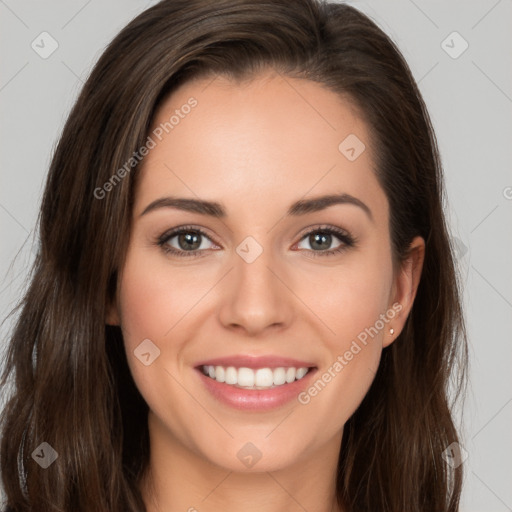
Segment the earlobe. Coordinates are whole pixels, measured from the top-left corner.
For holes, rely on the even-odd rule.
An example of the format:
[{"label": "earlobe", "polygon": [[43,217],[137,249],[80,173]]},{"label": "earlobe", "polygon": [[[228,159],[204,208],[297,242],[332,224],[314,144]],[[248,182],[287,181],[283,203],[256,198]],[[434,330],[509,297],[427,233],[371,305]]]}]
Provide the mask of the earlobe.
[{"label": "earlobe", "polygon": [[119,300],[118,293],[118,276],[117,271],[110,276],[107,291],[106,297],[105,316],[105,324],[113,326],[121,326],[118,304]]},{"label": "earlobe", "polygon": [[383,347],[390,345],[399,335],[412,308],[421,277],[423,267],[425,252],[425,243],[422,237],[417,236],[412,241],[409,248],[408,255],[402,264],[399,272],[395,279],[394,288],[394,295],[391,301],[392,306],[399,303],[400,307],[394,320],[389,325],[388,329],[385,333],[383,341]]},{"label": "earlobe", "polygon": [[114,302],[108,305],[107,304],[105,322],[107,325],[118,326],[120,325],[120,321],[116,302],[115,300]]}]

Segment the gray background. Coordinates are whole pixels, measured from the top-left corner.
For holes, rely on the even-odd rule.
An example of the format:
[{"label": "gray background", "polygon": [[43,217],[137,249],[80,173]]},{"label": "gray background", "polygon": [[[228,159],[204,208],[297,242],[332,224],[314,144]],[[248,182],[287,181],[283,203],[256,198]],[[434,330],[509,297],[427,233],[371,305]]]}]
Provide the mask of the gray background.
[{"label": "gray background", "polygon": [[[373,18],[397,44],[411,67],[429,109],[437,136],[445,170],[448,201],[447,213],[452,235],[456,239],[470,345],[471,383],[461,418],[464,426],[463,448],[468,454],[462,512],[512,512],[512,388],[511,384],[512,252],[512,180],[511,165],[512,121],[511,36],[512,0],[434,1],[406,0],[349,2]],[[86,77],[107,43],[130,19],[154,3],[132,0],[48,0],[44,2],[25,0],[0,0],[0,73],[1,159],[0,218],[2,242],[0,246],[0,317],[4,319],[20,296],[33,255],[35,221],[52,150],[68,113]],[[30,47],[33,41],[41,46],[39,34],[47,31],[58,43],[58,49],[45,60]],[[10,323],[9,319],[2,327],[2,351]],[[46,38],[45,49],[50,49],[50,41]],[[458,56],[465,44],[470,46]]]}]

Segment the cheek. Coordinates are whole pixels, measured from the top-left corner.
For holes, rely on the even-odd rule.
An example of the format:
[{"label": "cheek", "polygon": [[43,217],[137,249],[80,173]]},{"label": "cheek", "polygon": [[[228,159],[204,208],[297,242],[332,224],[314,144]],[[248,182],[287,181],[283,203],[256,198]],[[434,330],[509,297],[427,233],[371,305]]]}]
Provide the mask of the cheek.
[{"label": "cheek", "polygon": [[[315,286],[315,293],[310,295],[309,303],[313,311],[321,318],[330,329],[332,335],[327,338],[331,340],[332,347],[342,348],[351,340],[356,338],[360,333],[373,326],[386,311],[392,284],[392,272],[391,261],[385,258],[375,259],[371,256],[367,258],[361,258],[353,264],[348,264],[325,275]],[[380,331],[384,330],[379,321]],[[379,335],[385,334],[381,331]]]},{"label": "cheek", "polygon": [[330,290],[317,304],[322,317],[334,333],[324,338],[327,350],[327,356],[313,383],[299,398],[299,402],[305,405],[313,416],[329,418],[324,425],[326,435],[334,435],[342,424],[346,422],[359,406],[369,389],[377,371],[382,351],[382,342],[390,326],[381,319],[386,317],[387,298],[389,293],[389,279],[382,268],[373,270],[364,265],[364,271],[353,271],[339,279],[330,281]]},{"label": "cheek", "polygon": [[[212,271],[200,266],[185,270],[172,269],[168,261],[152,248],[146,248],[134,244],[128,252],[120,279],[118,299],[120,319],[128,363],[137,386],[148,403],[157,409],[158,404],[152,402],[161,396],[162,382],[172,386],[173,381],[171,376],[182,370],[183,361],[182,354],[197,328],[205,319],[204,307],[205,301],[200,301],[207,291],[214,286],[216,277]],[[150,340],[158,349],[153,349],[158,356],[150,365],[145,366],[137,356],[148,343],[144,340]]]},{"label": "cheek", "polygon": [[[359,254],[344,266],[331,273],[328,280],[324,280],[323,293],[311,296],[312,308],[330,329],[331,335],[325,337],[325,342],[328,346],[328,359],[324,361],[324,367],[319,373],[315,388],[311,390],[313,395],[326,388],[326,401],[319,400],[317,404],[318,408],[332,407],[342,412],[344,422],[353,413],[366,394],[373,380],[379,364],[382,348],[382,341],[388,335],[394,311],[388,312],[388,302],[392,281],[392,272],[391,257],[383,256],[382,251],[374,250]],[[306,401],[311,397],[305,396]]]},{"label": "cheek", "polygon": [[[179,322],[197,299],[193,285],[187,287],[178,273],[166,271],[160,259],[142,248],[133,245],[128,252],[124,265],[119,284],[118,304],[121,324],[128,364],[133,378],[140,392],[151,409],[156,411],[166,406],[162,399],[162,390],[172,388],[177,357],[186,336],[177,335],[173,337],[173,343],[169,345],[167,333],[177,324],[176,333],[181,326]],[[142,354],[150,354],[145,362]]]},{"label": "cheek", "polygon": [[194,306],[200,297],[204,294],[205,282],[204,276],[176,271],[170,272],[169,267],[164,258],[139,248],[135,248],[127,256],[120,285],[119,304],[121,323],[126,334],[125,339],[126,343],[130,345],[136,344],[146,338],[154,340],[162,340]]}]

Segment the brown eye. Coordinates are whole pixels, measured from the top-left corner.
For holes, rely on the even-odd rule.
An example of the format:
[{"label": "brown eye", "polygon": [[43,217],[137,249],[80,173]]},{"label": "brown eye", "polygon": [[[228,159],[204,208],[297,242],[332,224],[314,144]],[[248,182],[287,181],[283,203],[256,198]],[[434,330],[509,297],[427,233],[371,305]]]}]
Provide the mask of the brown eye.
[{"label": "brown eye", "polygon": [[[355,245],[355,239],[349,234],[346,231],[331,227],[325,228],[317,228],[305,234],[297,246],[299,248],[304,248],[316,256],[326,256],[339,253]],[[301,242],[306,240],[310,247],[300,247]],[[338,242],[333,248],[332,243],[336,243],[336,238]]]},{"label": "brown eye", "polygon": [[178,256],[183,256],[187,257],[192,256],[200,256],[202,252],[212,248],[212,247],[208,245],[208,240],[213,247],[215,245],[208,236],[202,230],[195,228],[182,227],[165,233],[159,238],[157,243],[167,253],[171,253]]},{"label": "brown eye", "polygon": [[321,250],[330,249],[333,241],[333,237],[331,234],[320,232],[308,235],[308,240],[312,248]]},{"label": "brown eye", "polygon": [[180,249],[187,250],[195,250],[200,248],[201,242],[201,235],[196,233],[192,233],[184,233],[177,235],[177,242]]}]

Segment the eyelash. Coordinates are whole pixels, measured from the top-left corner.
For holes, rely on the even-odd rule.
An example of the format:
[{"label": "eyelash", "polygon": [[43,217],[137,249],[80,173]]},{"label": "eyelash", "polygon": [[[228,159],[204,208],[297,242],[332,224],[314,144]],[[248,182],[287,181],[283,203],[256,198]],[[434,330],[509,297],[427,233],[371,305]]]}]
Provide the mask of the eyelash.
[{"label": "eyelash", "polygon": [[[299,242],[308,236],[315,233],[319,233],[331,235],[335,235],[342,243],[338,248],[321,251],[307,250],[315,257],[325,257],[339,254],[348,249],[357,245],[358,241],[357,239],[344,230],[330,226],[319,226],[303,234]],[[184,226],[174,229],[163,234],[156,240],[156,244],[167,254],[171,254],[180,257],[202,257],[203,250],[198,250],[188,251],[178,250],[167,245],[168,241],[177,236],[186,233],[195,233],[205,237],[213,242],[208,234],[201,229],[193,226]]]}]

